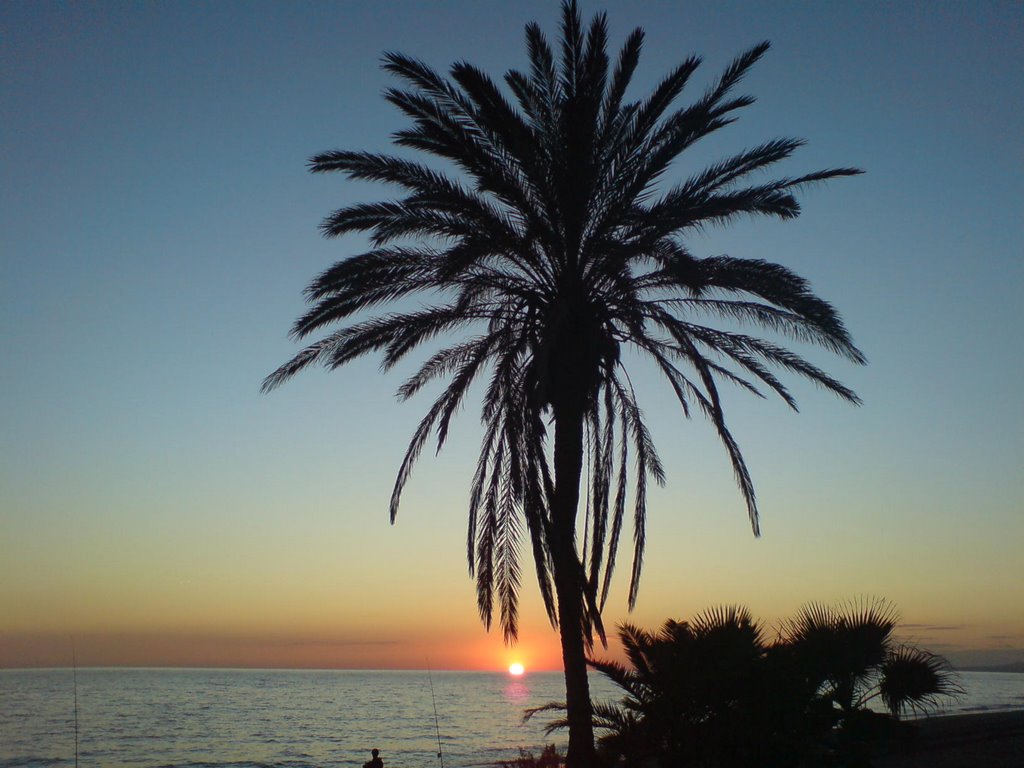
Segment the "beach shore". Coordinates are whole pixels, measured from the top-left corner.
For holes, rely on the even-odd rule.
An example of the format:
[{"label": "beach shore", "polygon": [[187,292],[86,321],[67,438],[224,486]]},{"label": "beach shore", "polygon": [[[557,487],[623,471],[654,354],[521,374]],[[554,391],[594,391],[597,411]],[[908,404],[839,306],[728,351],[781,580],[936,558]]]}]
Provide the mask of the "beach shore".
[{"label": "beach shore", "polygon": [[874,763],[875,768],[1024,768],[1024,710],[1018,711],[931,717],[915,722],[914,732],[907,742],[889,754],[877,757]]}]

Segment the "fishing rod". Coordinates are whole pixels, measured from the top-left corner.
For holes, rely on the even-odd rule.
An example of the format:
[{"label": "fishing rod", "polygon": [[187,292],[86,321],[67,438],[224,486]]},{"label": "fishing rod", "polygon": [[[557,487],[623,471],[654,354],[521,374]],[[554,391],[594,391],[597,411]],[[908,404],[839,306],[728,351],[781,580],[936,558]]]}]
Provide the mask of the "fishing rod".
[{"label": "fishing rod", "polygon": [[430,687],[432,703],[435,721],[435,726],[438,748],[438,752],[437,754],[440,761],[440,768],[444,768],[443,755],[439,730],[439,724],[436,703],[432,681],[429,659],[427,662],[428,680]]},{"label": "fishing rod", "polygon": [[75,768],[78,768],[79,760],[79,727],[78,712],[77,689],[77,663],[74,639],[72,638],[73,674],[74,708],[74,732],[75,754]]}]

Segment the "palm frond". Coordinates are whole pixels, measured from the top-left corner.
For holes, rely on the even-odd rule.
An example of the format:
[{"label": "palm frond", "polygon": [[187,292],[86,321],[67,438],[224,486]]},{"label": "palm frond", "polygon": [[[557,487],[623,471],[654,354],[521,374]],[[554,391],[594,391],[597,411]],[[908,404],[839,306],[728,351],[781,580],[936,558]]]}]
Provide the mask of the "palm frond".
[{"label": "palm frond", "polygon": [[944,699],[955,698],[964,694],[956,675],[944,658],[913,646],[901,645],[893,650],[881,665],[879,691],[886,706],[893,715],[898,717],[908,711],[922,714],[939,706]]}]

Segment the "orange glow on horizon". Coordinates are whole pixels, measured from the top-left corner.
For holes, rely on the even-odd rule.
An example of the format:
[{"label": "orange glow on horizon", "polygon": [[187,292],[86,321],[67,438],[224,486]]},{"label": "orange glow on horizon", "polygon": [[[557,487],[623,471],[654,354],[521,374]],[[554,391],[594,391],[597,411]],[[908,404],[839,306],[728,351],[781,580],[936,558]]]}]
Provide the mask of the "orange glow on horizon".
[{"label": "orange glow on horizon", "polygon": [[127,629],[113,632],[93,631],[56,632],[52,631],[0,632],[0,667],[62,667],[71,665],[73,635],[78,666],[295,668],[302,669],[421,669],[486,671],[510,674],[514,663],[534,671],[560,671],[558,637],[551,630],[526,634],[515,647],[506,646],[500,636],[471,625],[459,632],[433,633],[422,630],[384,635],[345,633],[311,629],[289,632],[254,629],[228,632],[205,629],[186,631]]}]

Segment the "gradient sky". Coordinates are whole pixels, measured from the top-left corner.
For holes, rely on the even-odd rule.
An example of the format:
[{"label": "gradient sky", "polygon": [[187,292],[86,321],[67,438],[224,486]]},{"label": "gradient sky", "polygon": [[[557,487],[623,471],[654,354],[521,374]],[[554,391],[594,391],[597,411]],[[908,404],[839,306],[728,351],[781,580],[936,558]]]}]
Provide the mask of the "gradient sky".
[{"label": "gradient sky", "polygon": [[[557,645],[530,582],[525,583],[521,645],[511,650],[479,624],[464,555],[466,497],[479,439],[476,407],[466,408],[443,455],[422,458],[394,528],[387,521],[387,501],[405,445],[429,400],[394,401],[402,370],[382,377],[371,358],[333,374],[311,370],[267,397],[257,393],[262,378],[297,350],[285,332],[303,308],[301,289],[318,271],[364,245],[359,238],[325,242],[316,226],[334,207],[387,195],[383,189],[306,173],[306,158],[329,148],[383,150],[402,120],[379,96],[389,82],[377,66],[383,50],[401,50],[442,68],[463,57],[496,74],[526,65],[521,28],[533,18],[556,35],[556,2],[451,2],[447,3],[2,3],[0,13],[0,667],[69,664],[74,636],[80,664],[387,667],[500,668],[517,657],[530,668],[558,668]],[[803,216],[794,222],[752,221],[691,240],[695,253],[767,258],[794,268],[840,308],[871,365],[861,368],[809,353],[864,397],[858,409],[795,382],[802,413],[730,391],[727,412],[757,482],[764,536],[754,540],[724,452],[706,422],[684,420],[667,387],[644,368],[635,379],[670,478],[651,498],[645,576],[634,615],[625,613],[625,565],[605,616],[609,626],[627,618],[648,627],[720,603],[742,603],[769,621],[810,601],[881,595],[900,606],[905,635],[936,651],[1024,652],[1022,313],[1024,278],[1024,11],[1019,3],[684,3],[674,2],[585,2],[585,13],[608,9],[616,48],[634,25],[649,32],[634,95],[692,52],[706,56],[691,97],[735,55],[764,38],[774,47],[744,83],[759,102],[676,166],[679,178],[711,160],[780,135],[810,141],[778,174],[855,164],[868,173],[806,191]]]}]

